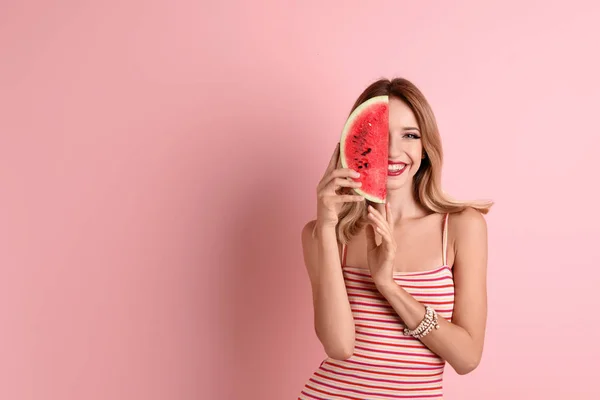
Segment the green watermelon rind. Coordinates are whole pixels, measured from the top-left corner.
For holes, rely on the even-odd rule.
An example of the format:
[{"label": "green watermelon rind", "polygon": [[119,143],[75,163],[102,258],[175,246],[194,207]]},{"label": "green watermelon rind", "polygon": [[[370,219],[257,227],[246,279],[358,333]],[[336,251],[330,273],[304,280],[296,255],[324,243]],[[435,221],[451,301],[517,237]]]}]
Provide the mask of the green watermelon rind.
[{"label": "green watermelon rind", "polygon": [[[389,104],[389,96],[384,95],[373,97],[360,104],[349,116],[343,128],[340,140],[340,155],[341,163],[343,168],[348,168],[348,164],[346,162],[345,146],[344,145],[351,127],[356,119],[365,109],[370,107],[375,104],[380,104],[382,103]],[[382,199],[365,192],[359,188],[352,188],[356,193],[364,197],[368,200],[372,202],[381,204],[385,203],[386,199]]]}]

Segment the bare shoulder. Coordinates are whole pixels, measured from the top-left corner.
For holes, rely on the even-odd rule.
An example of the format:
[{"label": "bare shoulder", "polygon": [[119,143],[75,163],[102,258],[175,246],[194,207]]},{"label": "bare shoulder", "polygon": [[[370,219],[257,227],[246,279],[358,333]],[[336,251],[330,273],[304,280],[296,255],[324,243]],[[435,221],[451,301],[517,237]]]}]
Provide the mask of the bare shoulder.
[{"label": "bare shoulder", "polygon": [[485,268],[487,256],[487,223],[482,213],[471,207],[467,207],[462,212],[453,213],[450,217],[450,222],[449,229],[453,230],[455,259],[456,265],[461,269],[479,266]]},{"label": "bare shoulder", "polygon": [[315,238],[314,234],[316,226],[316,220],[310,220],[303,226],[301,234],[302,243],[303,247],[306,247],[311,244],[315,242]]},{"label": "bare shoulder", "polygon": [[453,229],[456,238],[459,239],[464,236],[477,235],[487,235],[487,223],[482,213],[471,207],[467,207],[463,211],[451,214],[450,218],[452,222],[450,225]]}]

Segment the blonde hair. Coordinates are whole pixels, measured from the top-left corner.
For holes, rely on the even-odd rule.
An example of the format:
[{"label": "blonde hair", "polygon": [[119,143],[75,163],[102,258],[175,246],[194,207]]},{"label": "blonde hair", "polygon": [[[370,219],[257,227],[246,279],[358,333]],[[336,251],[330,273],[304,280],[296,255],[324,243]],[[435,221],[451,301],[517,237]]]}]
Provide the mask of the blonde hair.
[{"label": "blonde hair", "polygon": [[[419,169],[415,175],[413,183],[415,200],[424,208],[434,213],[453,213],[462,211],[470,206],[485,215],[493,205],[493,201],[458,201],[450,198],[441,187],[441,172],[443,160],[443,155],[441,139],[433,111],[422,92],[411,82],[403,78],[396,78],[391,80],[381,79],[369,85],[357,99],[351,109],[350,113],[363,102],[375,96],[384,95],[397,98],[407,104],[415,115],[421,134],[422,145],[426,156],[422,161]],[[362,229],[367,222],[366,215],[367,206],[372,203],[370,201],[344,203],[338,216],[337,233],[338,239],[341,243],[345,244]],[[345,188],[340,193],[350,193],[351,189]],[[339,159],[336,168],[341,168],[341,163]]]}]

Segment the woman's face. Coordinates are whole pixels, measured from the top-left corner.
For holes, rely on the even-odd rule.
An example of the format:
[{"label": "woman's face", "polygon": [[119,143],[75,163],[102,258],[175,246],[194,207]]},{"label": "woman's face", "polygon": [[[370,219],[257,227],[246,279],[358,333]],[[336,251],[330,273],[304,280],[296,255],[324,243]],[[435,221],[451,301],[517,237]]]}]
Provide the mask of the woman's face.
[{"label": "woman's face", "polygon": [[415,117],[411,109],[402,101],[394,97],[390,97],[389,102],[389,148],[387,189],[390,190],[396,189],[412,183],[413,178],[420,167],[423,151],[420,131]]}]

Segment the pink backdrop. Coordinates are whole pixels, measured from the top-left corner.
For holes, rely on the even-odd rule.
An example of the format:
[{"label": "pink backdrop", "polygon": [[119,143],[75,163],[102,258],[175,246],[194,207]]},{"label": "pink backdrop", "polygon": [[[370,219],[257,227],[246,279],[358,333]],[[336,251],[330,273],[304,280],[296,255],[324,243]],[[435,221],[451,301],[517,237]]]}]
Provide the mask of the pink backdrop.
[{"label": "pink backdrop", "polygon": [[327,162],[351,104],[364,87],[379,76],[408,76],[429,97],[438,118],[446,151],[445,190],[460,198],[493,198],[497,203],[489,216],[489,328],[482,365],[470,375],[459,377],[448,367],[445,388],[447,399],[599,399],[596,379],[600,348],[598,239],[600,222],[596,205],[599,139],[597,118],[600,99],[598,44],[600,7],[594,1],[534,2],[376,2],[291,2],[125,1],[11,1],[0,3],[0,399],[15,400],[293,399],[324,355],[313,333],[309,283],[301,260],[300,227],[314,215],[314,189]]}]

